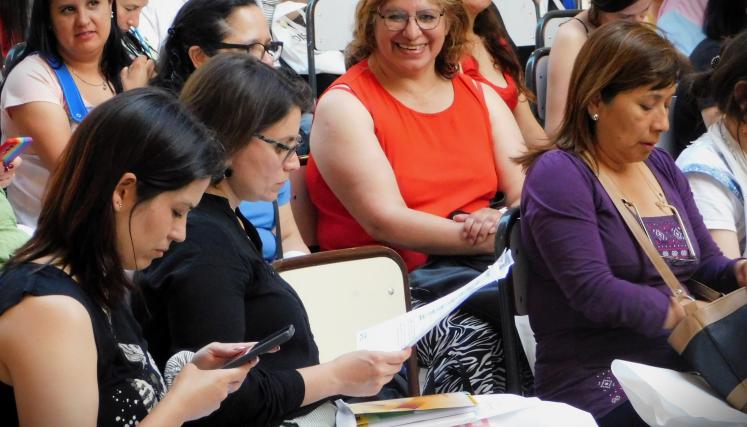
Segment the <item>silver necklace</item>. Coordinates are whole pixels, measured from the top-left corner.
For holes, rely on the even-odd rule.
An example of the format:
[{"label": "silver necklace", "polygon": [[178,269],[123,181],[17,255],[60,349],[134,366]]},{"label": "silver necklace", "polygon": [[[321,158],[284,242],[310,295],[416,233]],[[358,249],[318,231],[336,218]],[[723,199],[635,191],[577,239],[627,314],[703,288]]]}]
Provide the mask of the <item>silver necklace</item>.
[{"label": "silver necklace", "polygon": [[107,80],[105,79],[100,83],[91,83],[82,78],[81,76],[77,74],[73,68],[68,66],[68,68],[73,74],[76,77],[83,83],[93,87],[99,87],[104,91],[110,90],[110,88]]}]

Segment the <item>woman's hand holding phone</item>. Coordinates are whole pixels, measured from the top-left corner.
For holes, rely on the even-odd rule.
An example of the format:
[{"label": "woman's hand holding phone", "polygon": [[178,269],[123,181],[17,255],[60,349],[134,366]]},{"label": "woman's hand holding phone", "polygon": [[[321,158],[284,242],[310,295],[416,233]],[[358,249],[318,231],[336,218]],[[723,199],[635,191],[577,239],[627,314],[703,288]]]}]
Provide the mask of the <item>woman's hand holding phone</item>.
[{"label": "woman's hand holding phone", "polygon": [[[191,361],[191,362],[201,369],[215,369],[223,367],[229,361],[246,352],[256,344],[255,342],[247,343],[219,343],[215,342],[205,346],[196,352]],[[251,361],[252,367],[258,363],[258,357]]]}]

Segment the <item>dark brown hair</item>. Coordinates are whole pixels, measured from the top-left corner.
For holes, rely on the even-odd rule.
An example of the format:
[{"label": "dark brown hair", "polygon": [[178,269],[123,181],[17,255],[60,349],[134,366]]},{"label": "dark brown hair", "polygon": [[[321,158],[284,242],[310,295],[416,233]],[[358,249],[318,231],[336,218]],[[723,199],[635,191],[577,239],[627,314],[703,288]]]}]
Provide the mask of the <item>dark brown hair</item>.
[{"label": "dark brown hair", "polygon": [[608,103],[620,93],[642,87],[649,87],[656,89],[666,88],[676,83],[682,70],[686,66],[685,59],[679,54],[671,43],[658,34],[655,27],[649,24],[623,21],[619,21],[605,25],[594,31],[581,49],[575,61],[565,105],[565,114],[557,133],[551,136],[551,144],[540,147],[531,147],[527,154],[517,159],[526,169],[544,152],[557,148],[579,155],[586,153],[593,155],[595,142],[595,124],[588,112],[588,108],[595,96],[600,96],[602,102]]},{"label": "dark brown hair", "polygon": [[51,256],[56,265],[66,270],[95,302],[113,309],[118,305],[131,285],[125,275],[117,244],[114,210],[112,204],[112,194],[124,174],[130,172],[136,175],[137,203],[131,212],[140,204],[164,192],[180,189],[196,180],[214,176],[223,172],[224,158],[219,146],[214,142],[209,131],[167,92],[154,88],[143,88],[128,91],[109,100],[94,109],[77,128],[50,179],[35,234],[9,261],[5,268]]},{"label": "dark brown hair", "polygon": [[520,93],[527,95],[533,100],[533,95],[529,94],[524,82],[523,70],[521,66],[517,55],[510,42],[510,38],[506,30],[497,7],[491,2],[490,6],[478,14],[475,19],[473,29],[476,34],[481,37],[488,51],[492,58],[494,66],[507,72],[515,82],[518,88]]},{"label": "dark brown hair", "polygon": [[223,145],[229,157],[247,145],[254,135],[280,121],[296,106],[304,112],[310,108],[310,89],[305,82],[292,78],[255,58],[244,53],[227,53],[218,53],[190,76],[181,92],[180,100],[205,124],[214,132]]},{"label": "dark brown hair", "polygon": [[600,13],[613,13],[618,12],[634,4],[638,0],[592,0],[591,4],[588,10],[588,18],[590,23],[596,27],[601,26],[600,17]]},{"label": "dark brown hair", "polygon": [[703,73],[696,75],[691,87],[691,93],[697,98],[710,97],[715,100],[720,111],[732,119],[737,119],[740,123],[747,121],[747,112],[743,106],[747,99],[739,99],[735,89],[737,84],[742,81],[747,81],[747,31],[746,29],[724,45],[715,68]]},{"label": "dark brown hair", "polygon": [[[449,79],[456,75],[459,69],[459,62],[464,51],[466,40],[466,29],[468,25],[468,18],[461,0],[440,0],[440,6],[445,12],[444,18],[447,19],[448,27],[443,47],[437,56],[435,66],[437,73],[443,77]],[[374,33],[375,22],[378,17],[378,10],[388,0],[362,0],[357,4],[353,38],[346,50],[346,67],[349,67],[369,57],[377,48]]]}]

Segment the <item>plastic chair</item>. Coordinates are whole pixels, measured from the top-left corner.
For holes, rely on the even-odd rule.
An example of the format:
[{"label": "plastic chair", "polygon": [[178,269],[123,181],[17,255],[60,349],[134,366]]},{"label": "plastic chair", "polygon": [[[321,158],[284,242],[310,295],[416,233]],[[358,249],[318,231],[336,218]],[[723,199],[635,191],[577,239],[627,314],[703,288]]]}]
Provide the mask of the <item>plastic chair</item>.
[{"label": "plastic chair", "polygon": [[537,48],[547,47],[551,47],[559,27],[561,25],[582,11],[578,9],[568,9],[566,10],[553,10],[548,12],[541,18],[537,24],[535,39]]},{"label": "plastic chair", "polygon": [[526,85],[529,90],[534,93],[536,97],[535,102],[530,104],[531,110],[542,126],[544,124],[546,113],[547,87],[548,69],[548,63],[550,51],[550,47],[542,47],[532,52],[527,63],[525,71]]},{"label": "plastic chair", "polygon": [[353,39],[353,30],[355,19],[355,10],[357,2],[349,0],[308,0],[306,21],[308,68],[309,72],[308,76],[313,95],[317,93],[317,83],[314,50],[344,50]]},{"label": "plastic chair", "polygon": [[[401,257],[394,250],[381,246],[366,246],[354,248],[315,253],[310,255],[277,261],[273,265],[278,274],[292,286],[302,300],[308,314],[312,331],[320,353],[320,362],[324,363],[346,353],[356,350],[356,335],[359,331],[409,311],[411,306],[407,269]],[[419,394],[417,358],[414,351],[407,365],[409,392],[414,396]]]},{"label": "plastic chair", "polygon": [[[530,362],[533,369],[534,355],[526,352],[522,343],[521,336],[516,326],[515,316],[524,316],[528,314],[526,302],[528,265],[521,244],[520,215],[520,208],[510,208],[500,219],[496,236],[495,250],[498,255],[502,253],[504,249],[509,249],[514,260],[509,276],[499,284],[499,306],[504,349],[504,357],[507,375],[507,383],[506,392],[514,394],[522,394],[522,351]],[[524,338],[532,341],[527,344],[533,344],[533,336]],[[526,346],[533,352],[533,345]]]}]

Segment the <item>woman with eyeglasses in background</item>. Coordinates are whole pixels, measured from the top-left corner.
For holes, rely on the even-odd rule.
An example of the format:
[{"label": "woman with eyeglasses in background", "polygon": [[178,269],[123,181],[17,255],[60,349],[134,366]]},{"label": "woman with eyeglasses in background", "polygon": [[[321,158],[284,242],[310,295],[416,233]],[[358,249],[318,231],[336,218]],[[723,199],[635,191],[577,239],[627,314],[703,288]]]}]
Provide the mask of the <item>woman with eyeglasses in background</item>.
[{"label": "woman with eyeglasses in background", "polygon": [[[260,8],[254,0],[191,0],[182,7],[175,18],[158,61],[157,75],[151,84],[169,89],[178,93],[189,76],[216,53],[226,51],[243,51],[271,66],[280,58],[282,43],[272,41],[269,28]],[[263,256],[269,261],[282,257],[283,253],[306,254],[310,252],[302,238],[290,207],[291,188],[289,180],[280,191],[277,201],[277,217],[272,201],[244,202],[240,207],[241,213],[257,227],[263,242]],[[278,224],[282,235],[275,236]]]},{"label": "woman with eyeglasses in background", "polygon": [[681,283],[693,277],[724,292],[747,284],[747,260],[736,261],[723,256],[706,229],[692,197],[687,181],[668,154],[655,147],[661,133],[668,129],[668,109],[682,66],[679,53],[648,24],[616,21],[595,31],[580,51],[571,77],[565,117],[552,145],[532,150],[522,161],[528,172],[522,196],[522,242],[528,262],[528,314],[537,342],[535,385],[539,398],[564,402],[592,413],[601,427],[645,425],[635,412],[609,367],[615,358],[675,369],[687,367],[666,341],[670,331],[684,316],[684,304],[677,300],[631,234],[611,198],[596,176],[605,176],[664,259]]},{"label": "woman with eyeglasses in background", "polygon": [[331,417],[325,422],[334,424],[334,406],[327,399],[335,395],[374,396],[400,369],[411,351],[387,352],[359,351],[345,354],[330,362],[319,364],[319,355],[302,302],[296,293],[262,258],[258,233],[253,225],[235,212],[241,200],[273,200],[292,170],[299,169],[299,160],[291,147],[298,143],[298,130],[302,110],[310,100],[308,86],[302,91],[287,76],[247,55],[222,52],[199,68],[186,83],[180,98],[216,135],[227,151],[228,165],[223,178],[209,186],[200,204],[189,214],[187,239],[135,278],[145,294],[149,317],[141,321],[156,360],[161,364],[175,350],[200,348],[203,344],[232,337],[264,337],[290,324],[295,327],[295,334],[277,353],[265,355],[237,393],[214,414],[204,420],[204,425],[276,426],[283,420],[305,414],[319,407]]},{"label": "woman with eyeglasses in background", "polygon": [[[443,279],[450,275],[435,271],[441,265],[454,262],[466,284],[494,261],[495,231],[501,212],[494,203],[496,192],[503,191],[506,205],[517,203],[524,178],[519,167],[509,159],[524,151],[523,137],[510,110],[494,90],[459,71],[459,62],[465,52],[465,32],[469,21],[461,0],[363,0],[357,6],[354,39],[347,51],[350,69],[327,90],[318,103],[311,135],[311,156],[307,170],[307,183],[311,199],[318,211],[317,234],[321,249],[336,249],[381,243],[397,250],[411,272],[410,277]],[[482,394],[505,391],[497,318],[497,287],[486,287],[485,299],[473,297],[418,344],[419,361],[429,367],[427,388],[429,392],[471,390]],[[412,294],[422,300],[432,297],[424,285]]]}]

